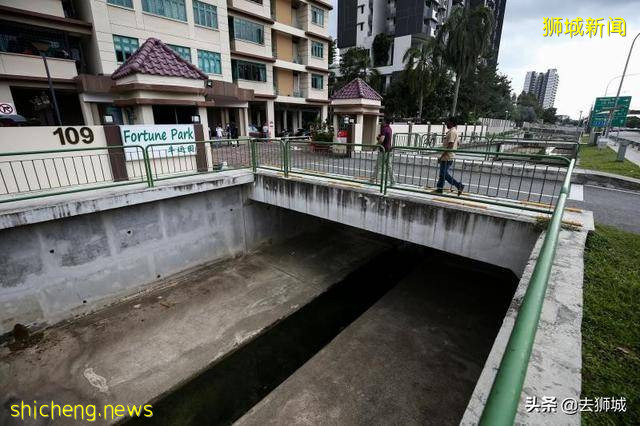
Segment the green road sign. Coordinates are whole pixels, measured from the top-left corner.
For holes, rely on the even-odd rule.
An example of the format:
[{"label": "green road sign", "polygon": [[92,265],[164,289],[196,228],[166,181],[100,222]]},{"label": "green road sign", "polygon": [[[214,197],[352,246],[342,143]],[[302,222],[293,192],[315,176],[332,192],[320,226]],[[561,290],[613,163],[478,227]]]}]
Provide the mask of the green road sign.
[{"label": "green road sign", "polygon": [[[616,97],[597,97],[592,115],[591,124],[592,127],[606,127],[610,113],[614,106]],[[617,106],[611,121],[611,127],[625,127],[627,114],[628,114],[632,96],[618,97]]]}]

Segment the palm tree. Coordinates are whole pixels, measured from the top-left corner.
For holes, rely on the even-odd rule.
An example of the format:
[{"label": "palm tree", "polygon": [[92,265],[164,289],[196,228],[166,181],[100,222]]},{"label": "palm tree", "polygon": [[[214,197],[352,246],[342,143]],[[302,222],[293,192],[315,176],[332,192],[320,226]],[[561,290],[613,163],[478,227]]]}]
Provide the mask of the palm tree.
[{"label": "palm tree", "polygon": [[402,60],[405,64],[405,70],[411,90],[418,93],[418,118],[422,118],[424,96],[427,85],[430,80],[431,70],[433,63],[433,55],[435,42],[434,39],[428,39],[419,45],[410,47],[405,53]]},{"label": "palm tree", "polygon": [[458,95],[461,78],[475,67],[479,59],[488,49],[490,42],[490,38],[493,27],[493,18],[491,10],[484,6],[473,8],[462,6],[455,6],[449,17],[440,30],[437,39],[443,42],[444,47],[443,56],[444,62],[456,73],[456,82],[451,115],[456,115]]}]

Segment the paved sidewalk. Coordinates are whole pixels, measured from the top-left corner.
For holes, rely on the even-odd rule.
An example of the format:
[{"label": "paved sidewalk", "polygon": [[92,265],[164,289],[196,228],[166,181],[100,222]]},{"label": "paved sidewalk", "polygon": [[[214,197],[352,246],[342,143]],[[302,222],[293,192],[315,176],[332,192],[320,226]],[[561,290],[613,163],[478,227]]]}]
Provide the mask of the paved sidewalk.
[{"label": "paved sidewalk", "polygon": [[[639,166],[640,166],[640,150],[635,149],[631,144],[627,146],[627,149],[625,154],[625,158],[630,161]],[[617,152],[618,150],[618,144],[612,140],[607,146]]]}]

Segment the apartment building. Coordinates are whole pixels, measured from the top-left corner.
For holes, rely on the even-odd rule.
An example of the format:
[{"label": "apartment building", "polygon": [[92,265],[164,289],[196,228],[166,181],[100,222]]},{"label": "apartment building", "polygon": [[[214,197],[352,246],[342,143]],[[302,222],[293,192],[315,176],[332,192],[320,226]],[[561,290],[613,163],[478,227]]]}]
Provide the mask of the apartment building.
[{"label": "apartment building", "polygon": [[[429,37],[433,37],[449,15],[454,6],[476,7],[482,5],[488,7],[493,11],[495,23],[491,39],[492,58],[497,58],[502,29],[506,0],[385,0],[381,1],[371,0],[341,0],[338,4],[338,47],[342,55],[347,49],[358,46],[368,49],[372,57],[372,62],[379,72],[386,77],[386,85],[390,83],[393,74],[403,70],[405,66],[403,59],[405,53],[410,47],[420,43]],[[376,63],[372,48],[375,36],[382,33],[387,34],[394,39],[389,52],[389,61],[385,64]]]},{"label": "apartment building", "polygon": [[320,0],[131,0],[0,0],[0,101],[14,104],[18,112],[33,124],[52,125],[56,124],[43,57],[48,66],[63,124],[67,125],[116,123],[131,124],[169,124],[190,122],[196,116],[209,127],[234,121],[243,135],[253,126],[260,127],[267,122],[272,135],[285,129],[295,129],[315,119],[326,119],[328,106],[328,28],[330,4]]},{"label": "apartment building", "polygon": [[559,77],[557,69],[548,69],[546,73],[542,72],[538,73],[534,71],[527,72],[525,79],[523,90],[524,93],[531,93],[535,94],[540,105],[545,109],[550,108],[554,106],[556,96],[559,83]]}]

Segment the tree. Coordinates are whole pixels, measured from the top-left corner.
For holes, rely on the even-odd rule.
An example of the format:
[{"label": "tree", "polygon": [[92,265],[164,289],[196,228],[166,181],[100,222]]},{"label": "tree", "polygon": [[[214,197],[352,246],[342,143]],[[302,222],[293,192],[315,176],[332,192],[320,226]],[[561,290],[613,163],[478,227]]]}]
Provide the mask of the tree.
[{"label": "tree", "polygon": [[458,96],[461,80],[468,72],[475,69],[479,59],[487,50],[490,44],[490,38],[493,27],[493,18],[491,10],[484,6],[473,8],[461,6],[455,6],[450,15],[438,33],[436,38],[444,46],[443,57],[445,63],[455,72],[456,79],[451,116],[456,114]]},{"label": "tree", "polygon": [[626,123],[626,127],[631,128],[640,128],[640,117],[632,116],[628,116],[627,119]]},{"label": "tree", "polygon": [[481,117],[499,118],[504,119],[507,114],[512,114],[514,109],[514,104],[516,99],[511,97],[511,81],[504,75],[499,74],[494,66],[490,64],[480,64],[477,68],[475,72],[470,73],[466,79],[461,82],[458,104],[460,110],[465,111],[463,115],[465,121],[472,122]]},{"label": "tree", "polygon": [[328,44],[328,62],[330,66],[334,63],[335,57],[336,44],[336,40],[332,38],[330,42]]},{"label": "tree", "polygon": [[552,107],[545,109],[544,110],[542,116],[543,119],[545,123],[555,124],[557,120],[556,113],[557,109]]},{"label": "tree", "polygon": [[369,50],[361,47],[354,47],[347,50],[341,57],[339,66],[340,76],[336,81],[334,90],[337,90],[349,82],[358,77],[364,80],[376,90],[381,91],[383,79],[379,72],[372,66],[369,54]]},{"label": "tree", "polygon": [[405,64],[405,74],[408,80],[409,86],[413,94],[417,94],[418,104],[418,118],[422,118],[424,97],[426,92],[430,92],[432,88],[430,84],[431,80],[432,69],[434,65],[432,59],[432,55],[434,48],[434,42],[432,38],[415,46],[410,47],[405,53],[402,60]]},{"label": "tree", "polygon": [[373,58],[373,62],[374,66],[384,66],[388,65],[389,61],[389,55],[391,46],[393,42],[393,38],[385,33],[378,33],[375,37],[372,44]]}]

